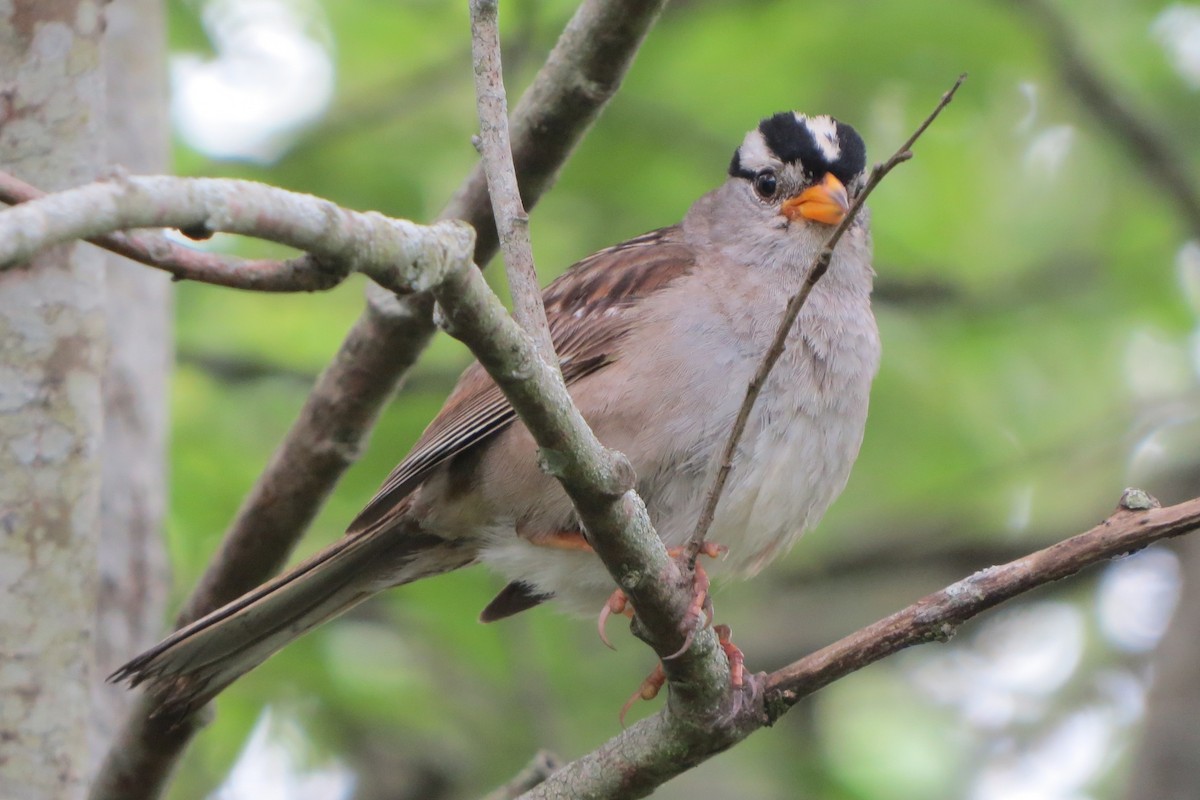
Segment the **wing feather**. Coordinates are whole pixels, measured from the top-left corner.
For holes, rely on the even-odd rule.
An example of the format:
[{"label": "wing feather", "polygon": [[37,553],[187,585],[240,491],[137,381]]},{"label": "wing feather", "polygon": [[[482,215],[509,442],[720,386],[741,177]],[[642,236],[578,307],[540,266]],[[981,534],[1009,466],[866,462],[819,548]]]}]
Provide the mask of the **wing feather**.
[{"label": "wing feather", "polygon": [[[599,252],[579,262],[547,287],[543,294],[552,338],[567,385],[600,369],[617,358],[619,342],[634,323],[629,309],[637,300],[658,291],[693,268],[695,261],[691,248],[684,243],[678,225],[651,232]],[[466,369],[439,415],[429,425],[406,458],[390,474],[377,493],[348,528],[353,535],[387,520],[404,500],[438,465],[490,439],[509,425],[517,416],[503,394],[477,362]]]}]

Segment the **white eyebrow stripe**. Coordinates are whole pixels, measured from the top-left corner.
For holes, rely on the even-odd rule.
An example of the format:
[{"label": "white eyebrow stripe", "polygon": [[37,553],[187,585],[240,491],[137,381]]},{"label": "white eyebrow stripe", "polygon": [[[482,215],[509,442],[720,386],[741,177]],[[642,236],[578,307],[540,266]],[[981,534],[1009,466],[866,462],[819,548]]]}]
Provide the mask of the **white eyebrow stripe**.
[{"label": "white eyebrow stripe", "polygon": [[807,117],[797,113],[797,120],[806,127],[825,160],[830,163],[836,162],[840,155],[840,144],[838,138],[836,122],[830,117],[826,115]]},{"label": "white eyebrow stripe", "polygon": [[755,171],[778,161],[768,146],[761,131],[756,128],[748,132],[739,150],[739,158],[743,167]]}]

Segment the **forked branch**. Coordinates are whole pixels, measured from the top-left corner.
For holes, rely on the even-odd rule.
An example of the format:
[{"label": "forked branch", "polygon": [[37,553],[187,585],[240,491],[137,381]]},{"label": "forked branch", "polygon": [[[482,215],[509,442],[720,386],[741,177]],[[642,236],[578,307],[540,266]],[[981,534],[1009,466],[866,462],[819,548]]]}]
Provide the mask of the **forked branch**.
[{"label": "forked branch", "polygon": [[756,692],[730,714],[709,720],[703,726],[680,724],[666,711],[640,721],[592,752],[566,765],[536,788],[522,796],[522,800],[552,800],[563,797],[587,797],[596,800],[622,800],[647,796],[663,783],[732,746],[763,727],[769,726],[804,697],[870,664],[915,644],[947,640],[960,624],[1006,600],[1105,561],[1141,549],[1157,541],[1193,532],[1200,528],[1200,497],[1165,509],[1143,492],[1127,490],[1117,511],[1090,530],[1003,565],[986,568],[773,673],[755,675]]}]

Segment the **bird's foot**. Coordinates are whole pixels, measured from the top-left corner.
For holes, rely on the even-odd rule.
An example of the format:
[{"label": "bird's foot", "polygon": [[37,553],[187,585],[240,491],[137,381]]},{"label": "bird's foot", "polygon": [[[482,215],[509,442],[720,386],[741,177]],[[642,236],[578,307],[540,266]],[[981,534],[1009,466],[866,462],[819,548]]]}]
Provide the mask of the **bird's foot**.
[{"label": "bird's foot", "polygon": [[714,631],[718,637],[718,643],[726,656],[730,670],[731,684],[733,688],[738,689],[742,688],[745,682],[744,654],[732,641],[732,632],[729,625],[720,624],[713,626]]},{"label": "bird's foot", "polygon": [[[690,648],[702,615],[704,619],[704,627],[712,625],[713,609],[709,591],[711,584],[708,574],[700,562],[695,561],[693,573],[693,597],[681,623],[681,628],[685,633],[684,640],[680,648],[674,653],[664,658],[668,660],[677,658]],[[697,554],[714,558],[723,557],[728,551],[728,547],[710,542],[703,542]],[[668,554],[675,558],[679,558],[687,553],[687,548],[680,547],[668,549]]]},{"label": "bird's foot", "polygon": [[[732,632],[728,625],[720,624],[712,627],[718,638],[718,642],[727,659],[730,672],[730,683],[733,689],[741,689],[745,684],[744,653],[731,641]],[[643,681],[639,688],[623,705],[619,714],[620,724],[624,727],[626,714],[639,700],[648,701],[656,698],[666,681],[666,674],[661,660]]]},{"label": "bird's foot", "polygon": [[619,614],[631,618],[634,612],[624,591],[618,587],[610,596],[603,606],[599,615],[597,624],[599,636],[602,642],[611,649],[616,650],[606,635],[606,624],[609,617],[613,614]]},{"label": "bird's foot", "polygon": [[[709,591],[711,583],[706,570],[698,561],[694,566],[692,599],[681,623],[681,629],[685,631],[683,644],[677,651],[663,659],[668,660],[679,657],[690,648],[697,630],[701,628],[701,617],[705,628],[712,624],[713,608]],[[741,688],[744,683],[744,655],[731,641],[731,629],[726,625],[715,625],[714,630],[717,634],[719,643],[728,660],[731,676],[731,683],[734,688]],[[666,674],[661,660],[622,707],[619,716],[622,726],[629,710],[640,700],[648,701],[654,699],[666,682]],[[598,629],[601,640],[612,649],[604,628],[610,615],[621,614],[632,617],[634,612],[624,591],[618,588],[607,600],[599,615]],[[707,542],[700,547],[698,554],[714,558],[723,556],[728,551],[725,546]],[[686,546],[668,549],[669,556],[677,559],[689,554]]]},{"label": "bird's foot", "polygon": [[661,660],[643,681],[639,688],[623,705],[619,713],[619,721],[622,727],[625,727],[625,718],[628,712],[639,700],[646,701],[653,700],[666,682],[666,676]]},{"label": "bird's foot", "polygon": [[[705,617],[705,626],[711,624],[712,616],[712,605],[709,595],[710,581],[706,572],[697,561],[694,572],[694,591],[693,598],[681,624],[681,629],[686,630],[684,643],[678,651],[667,658],[674,658],[686,651],[690,646],[701,615]],[[602,642],[611,649],[615,649],[606,635],[606,625],[610,616],[617,614],[632,618],[634,612],[625,592],[618,588],[609,597],[600,611],[597,623],[598,633]],[[712,558],[723,557],[729,551],[726,546],[708,542],[704,542],[698,553]],[[686,554],[687,548],[683,547],[668,548],[668,555],[677,559]]]}]

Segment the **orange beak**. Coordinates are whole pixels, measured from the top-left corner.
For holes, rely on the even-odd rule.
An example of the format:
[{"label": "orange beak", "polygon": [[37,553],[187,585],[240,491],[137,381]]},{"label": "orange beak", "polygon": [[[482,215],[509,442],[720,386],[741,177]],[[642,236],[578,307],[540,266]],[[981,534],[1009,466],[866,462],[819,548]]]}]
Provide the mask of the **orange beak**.
[{"label": "orange beak", "polygon": [[845,186],[831,173],[827,173],[821,182],[810,187],[794,197],[790,198],[783,203],[780,212],[790,220],[795,221],[801,218],[835,226],[845,218],[849,208],[848,195]]}]

